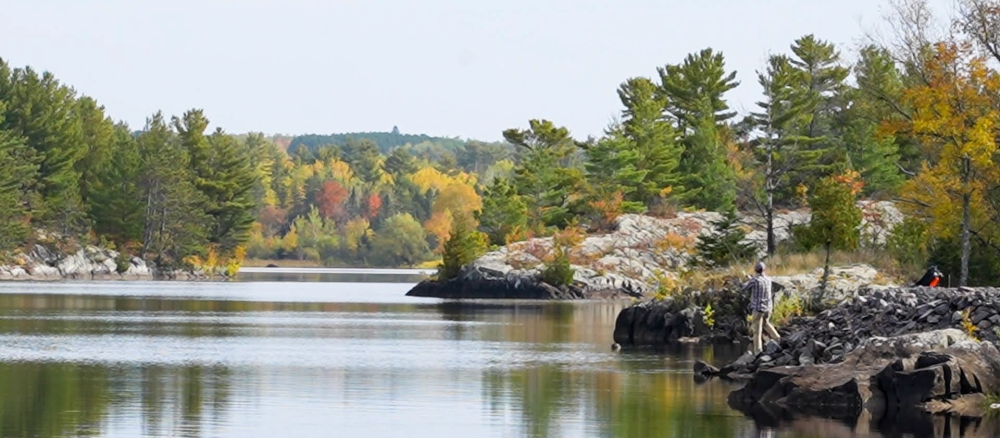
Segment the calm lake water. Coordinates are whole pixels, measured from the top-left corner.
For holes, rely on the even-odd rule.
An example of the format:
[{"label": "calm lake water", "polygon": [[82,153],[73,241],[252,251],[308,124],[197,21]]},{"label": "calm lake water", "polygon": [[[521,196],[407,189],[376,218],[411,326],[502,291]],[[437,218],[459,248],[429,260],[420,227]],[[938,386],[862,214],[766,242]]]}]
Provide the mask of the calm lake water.
[{"label": "calm lake water", "polygon": [[[736,387],[718,380],[696,385],[690,370],[696,358],[719,364],[739,353],[737,348],[680,347],[663,353],[613,353],[610,349],[615,316],[626,303],[576,303],[452,302],[403,296],[412,282],[366,283],[269,280],[260,276],[229,283],[133,282],[0,283],[0,436],[328,437],[741,437],[882,436],[873,428],[833,420],[795,419],[772,413],[743,414],[727,406],[727,394]],[[920,419],[882,427],[887,436],[961,436],[997,436],[991,424]]]}]

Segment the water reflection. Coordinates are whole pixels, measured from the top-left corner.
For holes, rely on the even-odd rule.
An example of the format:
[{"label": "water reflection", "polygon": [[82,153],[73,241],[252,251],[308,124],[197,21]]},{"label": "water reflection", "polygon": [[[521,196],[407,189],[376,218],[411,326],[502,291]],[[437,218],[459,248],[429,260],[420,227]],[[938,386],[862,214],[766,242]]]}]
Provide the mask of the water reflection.
[{"label": "water reflection", "polygon": [[617,313],[626,303],[464,302],[406,298],[405,285],[301,284],[296,285],[240,283],[189,286],[165,283],[68,285],[64,284],[0,285],[0,436],[385,436],[692,437],[997,436],[996,422],[921,416],[886,420],[805,418],[782,412],[732,409],[726,399],[735,386],[719,379],[697,384],[689,370],[696,359],[719,364],[740,354],[736,346],[701,347],[686,345],[659,352],[611,353],[612,330]]},{"label": "water reflection", "polygon": [[790,411],[777,406],[750,405],[730,404],[753,420],[757,430],[782,430],[790,436],[830,438],[862,436],[891,438],[900,437],[921,438],[944,437],[1000,437],[1000,424],[993,419],[971,418],[949,415],[930,415],[924,411],[915,409],[872,414],[869,410],[853,414],[834,412],[807,415]]}]

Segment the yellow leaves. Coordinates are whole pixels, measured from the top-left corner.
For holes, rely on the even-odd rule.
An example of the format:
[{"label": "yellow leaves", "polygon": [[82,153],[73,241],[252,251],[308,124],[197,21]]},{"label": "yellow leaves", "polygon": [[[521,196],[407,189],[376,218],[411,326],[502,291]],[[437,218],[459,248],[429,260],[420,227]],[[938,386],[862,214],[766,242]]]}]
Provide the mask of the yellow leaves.
[{"label": "yellow leaves", "polygon": [[802,205],[808,205],[808,199],[809,191],[808,187],[804,184],[801,183],[796,186],[795,191],[796,195],[795,196],[797,201]]},{"label": "yellow leaves", "polygon": [[861,179],[860,173],[854,170],[849,169],[844,172],[833,177],[837,183],[845,185],[850,191],[851,195],[855,196],[860,193],[864,186],[864,183]]},{"label": "yellow leaves", "polygon": [[463,172],[460,172],[454,176],[450,176],[441,172],[435,168],[429,166],[420,169],[410,175],[410,180],[420,188],[422,194],[426,193],[429,189],[434,189],[440,192],[445,190],[449,186],[453,184],[463,184],[472,187],[476,184],[476,179],[475,175]]},{"label": "yellow leaves", "polygon": [[453,217],[450,210],[445,210],[434,214],[424,223],[424,227],[427,232],[437,237],[438,245],[435,249],[435,253],[440,253],[443,251],[444,243],[448,240],[452,225]]},{"label": "yellow leaves", "polygon": [[431,208],[431,217],[424,223],[424,227],[427,232],[436,236],[439,243],[436,252],[441,252],[451,230],[453,217],[457,214],[461,213],[471,217],[472,213],[482,208],[482,200],[473,187],[457,178],[452,178],[432,168],[424,168],[412,174],[411,179],[425,192],[431,188],[437,189],[439,193]]},{"label": "yellow leaves", "polygon": [[482,208],[482,200],[473,187],[460,182],[453,182],[442,189],[432,206],[432,213],[440,213],[445,211],[449,211],[453,213],[461,211],[469,214]]},{"label": "yellow leaves", "polygon": [[349,186],[354,178],[354,175],[348,163],[338,160],[333,160],[329,163],[329,167],[332,177],[343,185]]},{"label": "yellow leaves", "polygon": [[282,239],[281,244],[282,250],[286,253],[291,253],[298,248],[298,234],[295,226],[293,224],[289,230]]},{"label": "yellow leaves", "polygon": [[363,238],[371,238],[374,232],[371,230],[369,221],[363,217],[357,217],[347,222],[344,227],[344,235],[347,248],[351,251],[357,251]]},{"label": "yellow leaves", "polygon": [[422,194],[433,188],[440,191],[453,182],[452,178],[432,167],[424,167],[413,173],[410,177],[411,181],[419,187],[420,187]]},{"label": "yellow leaves", "polygon": [[962,198],[969,196],[970,210],[974,224],[989,220],[989,204],[984,198],[986,184],[995,176],[998,130],[1000,115],[996,110],[1000,96],[1000,76],[987,65],[985,58],[976,54],[968,43],[941,42],[935,45],[933,55],[927,58],[924,68],[927,81],[910,87],[903,92],[903,104],[913,110],[909,119],[888,127],[896,132],[906,132],[920,140],[924,148],[925,160],[919,173],[901,188],[904,212],[929,220],[929,233],[940,238],[950,238],[958,235],[962,221]]}]

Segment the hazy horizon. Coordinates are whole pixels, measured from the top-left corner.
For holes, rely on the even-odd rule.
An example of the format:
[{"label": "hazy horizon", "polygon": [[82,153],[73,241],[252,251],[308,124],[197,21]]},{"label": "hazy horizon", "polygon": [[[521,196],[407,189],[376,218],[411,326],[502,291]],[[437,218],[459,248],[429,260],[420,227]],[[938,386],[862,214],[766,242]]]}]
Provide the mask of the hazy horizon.
[{"label": "hazy horizon", "polygon": [[[472,4],[455,0],[397,1],[357,4],[302,0],[241,2],[237,8],[228,2],[183,0],[153,4],[118,0],[94,0],[82,4],[66,1],[19,2],[5,5],[9,23],[0,29],[0,57],[14,66],[52,72],[62,82],[99,101],[113,118],[139,130],[148,116],[159,110],[173,116],[191,108],[203,108],[212,124],[232,133],[258,132],[293,135],[392,130],[395,125],[404,133],[498,141],[504,128],[525,128],[529,119],[543,117],[568,128],[576,138],[598,135],[622,108],[615,90],[629,76],[657,77],[656,67],[681,62],[686,54],[710,47],[725,54],[728,68],[737,70],[741,86],[727,95],[731,107],[745,114],[760,99],[756,75],[769,53],[785,53],[796,38],[810,33],[836,44],[849,61],[865,30],[880,24],[885,1],[847,0],[814,5],[792,0],[729,2],[714,0],[667,5],[648,0],[619,4],[595,1],[550,0],[543,5],[524,0]],[[945,12],[951,0],[932,0],[938,12]]]}]

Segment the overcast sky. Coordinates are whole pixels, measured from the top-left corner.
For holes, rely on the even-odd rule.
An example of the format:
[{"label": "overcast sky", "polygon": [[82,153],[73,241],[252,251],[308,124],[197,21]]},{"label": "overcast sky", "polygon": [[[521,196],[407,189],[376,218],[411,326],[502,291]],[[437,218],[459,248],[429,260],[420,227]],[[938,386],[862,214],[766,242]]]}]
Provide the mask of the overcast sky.
[{"label": "overcast sky", "polygon": [[[234,133],[257,131],[292,134],[390,130],[396,124],[402,132],[496,140],[506,128],[526,126],[529,118],[546,118],[566,127],[578,138],[599,134],[620,108],[615,89],[628,76],[656,76],[656,67],[681,61],[686,54],[709,46],[722,51],[743,84],[728,95],[733,108],[750,111],[759,94],[755,72],[770,52],[786,52],[792,40],[809,32],[842,46],[850,56],[864,29],[878,24],[886,0],[390,0],[344,1],[327,0],[237,1],[203,0],[0,0],[4,23],[0,28],[0,56],[14,65],[52,71],[59,79],[101,102],[113,117],[140,129],[146,117],[159,109],[172,116],[191,108],[203,108],[213,124]],[[951,0],[931,0],[944,11]]]}]

